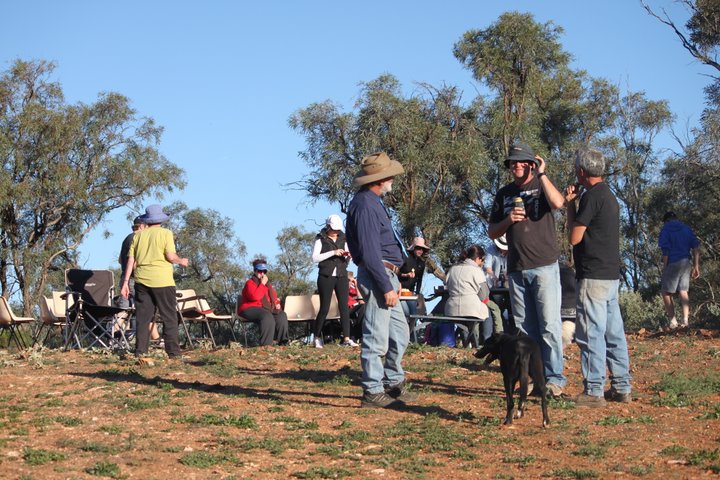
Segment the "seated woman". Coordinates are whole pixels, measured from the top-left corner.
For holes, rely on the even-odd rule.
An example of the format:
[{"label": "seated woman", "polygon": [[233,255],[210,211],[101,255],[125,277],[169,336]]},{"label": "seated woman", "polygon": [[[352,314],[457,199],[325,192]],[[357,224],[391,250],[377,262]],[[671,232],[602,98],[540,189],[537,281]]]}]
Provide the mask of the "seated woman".
[{"label": "seated woman", "polygon": [[260,346],[272,345],[274,338],[280,346],[288,343],[288,322],[287,315],[282,311],[278,297],[267,276],[268,268],[265,259],[255,259],[253,263],[253,275],[246,283],[242,291],[240,304],[237,313],[249,321],[258,322],[260,331]]},{"label": "seated woman", "polygon": [[444,309],[445,316],[474,318],[484,320],[480,322],[468,322],[471,332],[465,343],[469,343],[476,347],[480,344],[479,338],[479,323],[483,323],[483,341],[491,336],[493,327],[488,308],[484,302],[489,297],[489,290],[482,267],[485,254],[484,249],[478,245],[472,245],[461,254],[459,263],[451,267],[448,273],[446,282],[448,293],[448,297]]},{"label": "seated woman", "polygon": [[360,339],[362,334],[362,322],[364,317],[365,307],[365,302],[359,292],[356,279],[352,271],[348,271],[349,292],[348,301],[348,306],[350,311],[351,329],[351,333],[355,339]]}]

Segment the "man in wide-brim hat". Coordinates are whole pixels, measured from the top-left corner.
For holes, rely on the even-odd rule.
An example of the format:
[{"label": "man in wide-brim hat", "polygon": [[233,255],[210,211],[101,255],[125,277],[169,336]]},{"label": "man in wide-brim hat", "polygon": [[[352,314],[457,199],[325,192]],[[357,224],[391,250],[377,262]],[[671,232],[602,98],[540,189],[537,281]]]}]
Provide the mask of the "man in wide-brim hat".
[{"label": "man in wide-brim hat", "polygon": [[149,350],[149,326],[157,309],[159,321],[163,323],[163,338],[166,351],[170,358],[181,358],[181,353],[178,338],[179,327],[176,312],[177,301],[173,271],[173,263],[186,267],[189,263],[187,258],[180,257],[176,252],[173,234],[170,230],[161,227],[162,223],[166,222],[169,218],[160,205],[151,205],[146,208],[146,213],[138,218],[148,226],[134,235],[129,251],[121,291],[123,297],[128,298],[130,277],[134,270],[135,279],[136,333],[135,355],[140,357],[138,361],[141,365],[147,360],[143,357]]},{"label": "man in wide-brim hat", "polygon": [[360,172],[355,176],[354,183],[359,189],[349,206],[346,229],[347,241],[353,260],[358,266],[358,284],[366,305],[363,327],[361,356],[363,396],[360,406],[385,408],[413,400],[417,396],[407,388],[401,362],[409,340],[409,327],[399,302],[400,281],[397,275],[405,257],[404,247],[392,226],[392,220],[381,198],[391,191],[394,177],[404,172],[402,165],[382,151],[362,158]]}]

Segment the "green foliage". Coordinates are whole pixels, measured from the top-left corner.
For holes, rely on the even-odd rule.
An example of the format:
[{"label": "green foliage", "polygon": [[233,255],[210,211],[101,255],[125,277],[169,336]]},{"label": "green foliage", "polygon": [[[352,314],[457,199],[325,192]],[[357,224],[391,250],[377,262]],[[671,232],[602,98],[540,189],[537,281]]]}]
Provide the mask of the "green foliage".
[{"label": "green foliage", "polygon": [[301,479],[332,479],[348,477],[353,475],[353,473],[345,468],[323,467],[313,467],[303,472],[296,472],[292,474],[293,477]]},{"label": "green foliage", "polygon": [[521,466],[528,465],[536,460],[536,457],[532,455],[506,455],[502,457],[502,462],[504,463],[517,464]]},{"label": "green foliage", "polygon": [[665,448],[660,451],[660,455],[667,456],[676,456],[682,454],[688,450],[687,448],[679,445],[672,445],[670,446]]},{"label": "green foliage", "polygon": [[711,374],[704,376],[690,376],[680,373],[673,374],[664,374],[661,379],[657,384],[652,386],[653,390],[662,394],[653,400],[654,404],[663,406],[680,407],[692,405],[699,397],[716,393],[720,388],[720,379],[717,374]]},{"label": "green foliage", "polygon": [[602,418],[594,423],[598,425],[605,426],[612,426],[624,424],[635,423],[650,424],[654,423],[654,419],[650,416],[644,415],[637,417],[625,417],[613,415]]},{"label": "green foliage", "polygon": [[161,155],[158,149],[162,132],[152,119],[139,117],[127,98],[117,93],[102,93],[94,104],[65,104],[60,84],[50,81],[55,66],[50,62],[17,60],[0,78],[0,235],[3,239],[0,260],[0,282],[3,294],[21,292],[25,314],[29,314],[44,290],[51,270],[72,266],[76,255],[75,250],[86,235],[102,222],[111,211],[128,206],[136,206],[148,195],[158,196],[184,186],[183,172]]},{"label": "green foliage", "polygon": [[402,236],[409,240],[420,232],[429,242],[444,264],[465,245],[470,232],[477,227],[477,208],[485,210],[485,200],[471,204],[477,192],[486,191],[488,184],[484,177],[488,169],[481,134],[475,123],[479,113],[477,104],[463,105],[459,91],[453,87],[436,88],[423,84],[412,97],[405,96],[397,79],[389,74],[361,85],[361,93],[354,113],[342,113],[338,106],[329,101],[314,104],[293,114],[289,121],[291,127],[306,137],[307,149],[299,154],[311,171],[296,186],[306,191],[311,201],[322,199],[338,205],[344,213],[355,191],[351,186],[363,155],[382,149],[403,164],[406,172],[395,180],[394,192],[386,197],[386,204],[396,210]]},{"label": "green foliage", "polygon": [[23,459],[25,463],[31,466],[36,466],[45,464],[51,462],[58,462],[66,459],[66,455],[61,453],[48,451],[49,450],[39,449],[25,448],[23,452]]},{"label": "green foliage", "polygon": [[598,473],[592,470],[577,469],[567,468],[560,468],[562,469],[557,469],[550,472],[550,476],[554,478],[567,478],[580,480],[587,479],[593,479],[599,477]]},{"label": "green foliage", "polygon": [[198,416],[190,414],[171,420],[175,423],[180,423],[198,425],[229,426],[233,426],[245,429],[255,429],[258,427],[256,422],[249,414],[243,414],[236,416],[220,416],[212,414],[205,414]]},{"label": "green foliage", "polygon": [[182,464],[190,467],[206,469],[221,464],[228,463],[237,466],[241,466],[242,464],[235,456],[228,452],[224,452],[217,454],[201,451],[199,452],[193,452],[183,456],[179,460]]},{"label": "green foliage", "polygon": [[625,331],[632,332],[640,330],[642,328],[653,331],[657,330],[664,322],[665,317],[661,299],[659,295],[651,297],[648,301],[645,301],[639,292],[627,291],[621,291],[619,297],[619,302],[621,313],[623,318]]},{"label": "green foliage", "polygon": [[168,226],[174,233],[177,252],[190,259],[190,265],[182,269],[176,269],[176,283],[179,289],[194,289],[197,294],[205,296],[210,306],[218,313],[230,314],[234,311],[237,296],[241,291],[245,281],[249,274],[249,270],[246,266],[246,248],[243,242],[235,236],[233,219],[221,216],[216,210],[196,208],[190,209],[182,202],[177,202],[164,209],[172,216]]},{"label": "green foliage", "polygon": [[576,456],[589,457],[595,459],[599,459],[604,458],[606,453],[606,449],[600,446],[590,445],[585,445],[576,450],[570,453]]},{"label": "green foliage", "polygon": [[709,464],[714,464],[716,471],[720,462],[720,449],[715,449],[711,450],[703,449],[698,451],[691,453],[688,459],[689,465],[704,465],[707,469]]},{"label": "green foliage", "polygon": [[537,132],[532,131],[533,122],[530,118],[534,112],[532,99],[542,97],[543,80],[564,70],[570,60],[570,56],[563,51],[558,39],[563,30],[551,22],[539,25],[529,13],[507,12],[501,15],[497,21],[485,30],[469,30],[454,47],[454,55],[465,67],[472,71],[474,77],[502,96],[497,102],[502,105],[496,115],[502,115],[498,130],[492,132],[496,138],[502,139],[502,153],[506,154],[513,139],[534,137]]},{"label": "green foliage", "polygon": [[720,419],[720,404],[716,404],[711,406],[712,410],[704,413],[698,416],[697,418],[701,420],[715,420]]},{"label": "green foliage", "polygon": [[111,462],[107,462],[101,461],[92,466],[85,469],[85,472],[93,476],[97,476],[115,478],[120,478],[120,467],[116,464]]},{"label": "green foliage", "polygon": [[315,288],[315,281],[309,278],[315,267],[312,261],[312,251],[315,233],[307,232],[302,226],[289,226],[282,229],[276,238],[280,251],[273,264],[272,281],[280,298],[290,295],[302,295],[312,293]]}]

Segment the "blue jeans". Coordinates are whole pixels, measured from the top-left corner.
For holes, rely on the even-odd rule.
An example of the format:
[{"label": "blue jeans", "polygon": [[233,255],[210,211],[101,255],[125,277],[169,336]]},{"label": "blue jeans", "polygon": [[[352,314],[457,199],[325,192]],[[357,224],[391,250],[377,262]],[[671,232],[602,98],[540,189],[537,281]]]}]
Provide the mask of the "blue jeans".
[{"label": "blue jeans", "polygon": [[[366,307],[363,322],[361,355],[362,377],[362,385],[365,392],[375,394],[383,392],[386,385],[395,385],[403,381],[405,377],[401,362],[409,341],[409,331],[408,324],[400,303],[393,307],[389,307],[385,304],[384,292],[380,292],[366,269],[361,266],[358,270],[357,280],[360,291],[366,302]],[[400,285],[397,276],[389,270],[385,269],[394,289],[399,291]]]},{"label": "blue jeans", "polygon": [[606,366],[610,372],[611,385],[618,393],[629,393],[631,390],[629,366],[629,357],[623,321],[618,302],[619,280],[580,279],[577,283],[577,299],[576,340],[581,352],[581,368],[584,379],[585,393],[589,395],[602,396],[605,382]]},{"label": "blue jeans", "polygon": [[549,384],[554,384],[560,387],[565,387],[566,379],[563,374],[562,323],[560,314],[561,300],[561,289],[558,262],[550,265],[509,273],[509,286],[513,315],[516,327],[534,339],[540,345],[546,379]]}]

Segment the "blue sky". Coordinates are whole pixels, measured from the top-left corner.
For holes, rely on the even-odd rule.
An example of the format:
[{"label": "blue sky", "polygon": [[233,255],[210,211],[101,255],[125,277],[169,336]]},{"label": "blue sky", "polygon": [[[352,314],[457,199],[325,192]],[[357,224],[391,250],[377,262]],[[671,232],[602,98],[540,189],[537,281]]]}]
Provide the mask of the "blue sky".
[{"label": "blue sky", "polygon": [[[458,2],[404,1],[209,1],[205,2],[161,1],[5,0],[0,25],[0,68],[5,72],[15,59],[45,59],[58,63],[54,78],[63,85],[67,103],[94,102],[99,92],[114,91],[127,96],[140,115],[153,117],[165,130],[160,149],[167,158],[185,170],[188,184],[184,191],[161,200],[163,204],[182,199],[189,207],[211,208],[234,220],[238,237],[246,243],[249,253],[277,254],[275,236],[285,226],[301,224],[314,231],[338,207],[322,203],[310,207],[301,192],[287,190],[283,185],[301,179],[307,170],[297,154],[304,149],[304,139],[287,126],[289,115],[311,103],[330,99],[350,110],[358,95],[358,82],[369,81],[386,72],[395,75],[409,94],[418,82],[458,85],[469,102],[482,88],[452,55],[452,48],[466,30],[486,28],[505,11],[531,12],[539,22],[552,21],[566,29],[560,41],[574,59],[574,66],[634,91],[645,91],[650,99],[667,99],[677,118],[675,127],[681,135],[697,122],[703,106],[702,88],[708,83],[707,69],[692,60],[669,29],[647,14],[637,0],[576,1],[529,1],[491,0]],[[113,267],[123,238],[129,231],[125,211],[118,211],[81,246],[81,258],[85,268]],[[687,15],[670,0],[647,0],[655,9],[665,8],[682,24]],[[666,135],[663,146],[674,146]],[[113,234],[103,239],[103,229]]]}]

